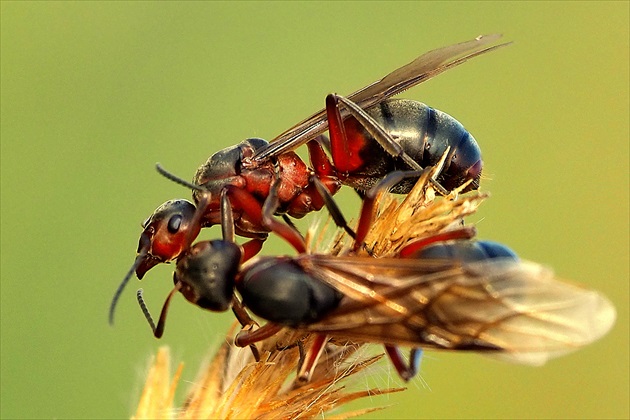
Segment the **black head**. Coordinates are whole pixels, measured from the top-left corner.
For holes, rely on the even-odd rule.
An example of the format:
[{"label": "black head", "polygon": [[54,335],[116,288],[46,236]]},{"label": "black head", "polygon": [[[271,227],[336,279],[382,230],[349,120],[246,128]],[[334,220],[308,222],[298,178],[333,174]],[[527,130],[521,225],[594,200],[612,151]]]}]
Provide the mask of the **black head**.
[{"label": "black head", "polygon": [[234,292],[235,278],[239,269],[242,255],[242,251],[239,245],[230,241],[214,240],[197,243],[182,255],[178,260],[174,278],[175,283],[182,283],[181,292],[187,300],[205,309],[213,311],[226,311],[230,306]]}]

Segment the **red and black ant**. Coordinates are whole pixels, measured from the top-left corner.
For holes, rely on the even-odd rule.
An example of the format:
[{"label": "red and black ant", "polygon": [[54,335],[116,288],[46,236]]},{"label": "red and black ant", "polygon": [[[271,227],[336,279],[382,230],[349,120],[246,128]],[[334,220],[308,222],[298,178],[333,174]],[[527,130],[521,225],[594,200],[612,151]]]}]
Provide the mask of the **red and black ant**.
[{"label": "red and black ant", "polygon": [[[415,375],[422,348],[480,352],[518,363],[541,364],[549,358],[568,352],[596,340],[609,330],[615,318],[614,308],[608,300],[598,293],[556,279],[551,271],[537,264],[521,261],[508,247],[494,242],[473,240],[475,228],[461,226],[454,229],[411,241],[403,247],[397,257],[376,258],[357,255],[367,231],[358,228],[352,250],[343,255],[301,253],[293,257],[260,257],[246,262],[242,247],[234,242],[233,231],[222,239],[196,243],[178,256],[174,279],[175,286],[165,302],[157,327],[151,319],[139,293],[139,300],[157,338],[162,335],[169,301],[178,290],[192,303],[210,311],[225,311],[231,306],[244,328],[235,339],[236,346],[250,346],[275,334],[285,327],[316,335],[300,368],[298,379],[307,382],[329,337],[359,343],[382,343],[400,376],[406,381]],[[358,225],[371,226],[375,196],[402,180],[422,176],[420,172],[393,172],[369,191],[365,198]],[[258,329],[249,328],[254,324],[246,310],[269,322]],[[398,348],[399,344],[412,347],[409,363],[405,362]]]},{"label": "red and black ant", "polygon": [[[468,182],[468,190],[477,188],[482,168],[481,152],[475,140],[461,124],[449,115],[416,101],[389,98],[415,85],[425,81],[474,57],[509,44],[489,45],[499,39],[501,35],[489,35],[431,51],[345,98],[336,94],[327,95],[325,109],[308,118],[269,142],[258,138],[251,138],[215,153],[197,171],[191,184],[170,174],[158,165],[158,170],[167,177],[193,189],[194,204],[186,200],[170,200],[163,204],[144,222],[136,259],[132,269],[140,279],[155,265],[175,260],[197,236],[202,228],[221,223],[227,210],[231,213],[236,235],[253,238],[246,246],[246,255],[258,253],[269,232],[274,231],[300,252],[304,252],[301,235],[294,229],[276,220],[273,215],[281,215],[299,218],[326,205],[332,209],[332,197],[345,183],[363,194],[390,172],[401,170],[420,170],[434,164],[449,150],[445,165],[439,177],[432,181],[437,191],[445,195],[452,189]],[[311,164],[310,168],[292,150],[307,143]],[[407,194],[416,180],[404,180],[392,188],[392,192]],[[339,212],[332,212],[334,220],[350,234],[354,234]],[[123,280],[110,306],[110,324],[118,297],[126,284]],[[271,205],[271,212],[262,207],[267,200]],[[322,145],[329,149],[333,162],[327,156]],[[330,141],[321,134],[327,129],[330,135]],[[272,190],[275,196],[268,200]]]}]

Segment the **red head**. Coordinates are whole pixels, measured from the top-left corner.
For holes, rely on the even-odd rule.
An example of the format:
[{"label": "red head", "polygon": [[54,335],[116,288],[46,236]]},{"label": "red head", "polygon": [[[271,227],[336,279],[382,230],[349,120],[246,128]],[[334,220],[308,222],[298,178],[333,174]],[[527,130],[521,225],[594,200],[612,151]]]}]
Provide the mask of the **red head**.
[{"label": "red head", "polygon": [[170,200],[159,206],[149,218],[142,225],[144,229],[139,240],[137,260],[138,264],[135,271],[140,280],[148,270],[159,263],[172,261],[188,248],[192,242],[199,234],[201,227],[199,221],[194,220],[196,209],[192,203],[186,200],[180,199],[176,200]]},{"label": "red head", "polygon": [[113,324],[113,317],[116,304],[120,294],[135,271],[138,278],[142,279],[146,272],[159,263],[167,263],[177,258],[188,249],[199,233],[201,228],[201,216],[196,212],[196,208],[191,202],[181,199],[176,200],[169,200],[157,208],[153,213],[142,225],[144,229],[140,238],[136,258],[134,263],[118,288],[111,303],[109,316],[110,324]]}]

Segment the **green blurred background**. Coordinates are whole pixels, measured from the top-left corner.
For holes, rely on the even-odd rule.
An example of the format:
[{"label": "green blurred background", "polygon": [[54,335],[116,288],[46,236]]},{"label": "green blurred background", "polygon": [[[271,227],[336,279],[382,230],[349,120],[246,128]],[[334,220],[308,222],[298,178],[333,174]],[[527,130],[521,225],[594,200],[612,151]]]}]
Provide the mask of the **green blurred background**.
[{"label": "green blurred background", "polygon": [[[475,217],[481,236],[508,243],[525,258],[553,266],[558,274],[604,292],[616,305],[619,318],[612,332],[597,343],[539,369],[503,364],[479,356],[427,352],[419,378],[410,383],[407,392],[362,403],[393,405],[377,417],[465,418],[629,417],[628,286],[629,2],[612,2],[284,3],[122,3],[2,2],[2,92],[1,417],[6,418],[124,418],[134,411],[148,358],[162,344],[170,344],[176,361],[186,360],[183,388],[194,379],[198,362],[221,342],[232,315],[205,313],[179,298],[173,303],[164,340],[154,340],[134,300],[135,280],[120,300],[115,329],[107,326],[107,312],[112,294],[133,260],[142,221],[165,199],[189,196],[189,192],[156,174],[155,161],[187,179],[211,153],[253,135],[269,139],[324,105],[327,92],[350,93],[426,51],[470,39],[482,33],[500,32],[514,45],[468,63],[404,94],[452,114],[474,134],[483,149],[487,176],[481,187],[494,195]],[[156,313],[171,285],[171,266],[155,268],[143,282],[148,302]],[[365,381],[377,386],[400,384],[384,361],[377,376]],[[275,239],[264,249],[268,254],[287,251]],[[219,237],[214,227],[205,237]]]}]

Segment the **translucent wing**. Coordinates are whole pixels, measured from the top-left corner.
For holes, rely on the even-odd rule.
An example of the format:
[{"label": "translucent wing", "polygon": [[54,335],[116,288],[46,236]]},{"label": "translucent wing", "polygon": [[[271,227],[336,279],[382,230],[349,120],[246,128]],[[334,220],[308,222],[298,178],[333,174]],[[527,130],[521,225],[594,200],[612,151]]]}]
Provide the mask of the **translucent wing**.
[{"label": "translucent wing", "polygon": [[[422,55],[406,65],[396,70],[373,83],[348,96],[348,98],[363,108],[369,107],[433,77],[472,58],[510,44],[506,43],[488,47],[487,45],[498,40],[502,36],[494,33],[493,35],[481,36],[469,41],[433,50]],[[325,109],[318,112],[277,136],[267,147],[259,151],[253,159],[257,161],[261,161],[271,156],[277,155],[296,148],[324,132],[328,126]]]},{"label": "translucent wing", "polygon": [[302,259],[316,277],[338,290],[344,295],[339,307],[320,321],[306,326],[306,330],[354,340],[454,350],[470,350],[484,352],[508,361],[530,364],[542,364],[548,359],[571,351],[597,340],[611,328],[616,317],[613,305],[599,293],[557,279],[549,269],[534,263],[494,259],[481,262],[462,264],[455,261],[437,261],[318,256]]}]

